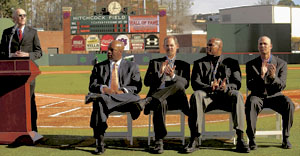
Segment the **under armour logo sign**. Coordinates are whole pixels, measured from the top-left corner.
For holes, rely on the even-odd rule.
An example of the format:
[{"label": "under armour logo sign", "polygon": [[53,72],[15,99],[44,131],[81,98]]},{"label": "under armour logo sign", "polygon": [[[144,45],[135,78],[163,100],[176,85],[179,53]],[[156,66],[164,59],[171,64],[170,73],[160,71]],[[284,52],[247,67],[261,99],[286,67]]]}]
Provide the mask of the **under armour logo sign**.
[{"label": "under armour logo sign", "polygon": [[150,44],[154,45],[158,45],[158,40],[159,39],[155,38],[152,40],[149,38],[146,39],[147,42],[145,43],[148,45],[152,45]]}]

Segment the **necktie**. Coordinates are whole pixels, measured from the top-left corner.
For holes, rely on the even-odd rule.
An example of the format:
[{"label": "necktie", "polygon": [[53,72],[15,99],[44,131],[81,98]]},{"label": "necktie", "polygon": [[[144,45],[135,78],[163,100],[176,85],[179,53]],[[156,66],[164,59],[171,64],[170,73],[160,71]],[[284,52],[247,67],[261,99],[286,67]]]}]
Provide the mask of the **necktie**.
[{"label": "necktie", "polygon": [[119,83],[118,80],[118,65],[115,63],[113,66],[112,72],[111,83],[111,89],[114,90],[118,90]]},{"label": "necktie", "polygon": [[22,39],[22,31],[23,30],[19,29],[19,41],[23,40]]}]

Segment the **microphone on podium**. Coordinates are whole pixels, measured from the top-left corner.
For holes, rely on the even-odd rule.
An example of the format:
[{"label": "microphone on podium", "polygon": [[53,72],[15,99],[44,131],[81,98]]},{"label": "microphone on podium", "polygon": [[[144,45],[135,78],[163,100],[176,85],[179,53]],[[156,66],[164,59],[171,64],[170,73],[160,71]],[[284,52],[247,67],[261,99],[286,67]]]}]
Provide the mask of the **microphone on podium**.
[{"label": "microphone on podium", "polygon": [[8,46],[8,53],[9,51],[8,57],[11,58],[11,42],[16,30],[18,26],[18,24],[16,23],[12,30],[9,42],[9,46],[8,44],[9,48]]}]

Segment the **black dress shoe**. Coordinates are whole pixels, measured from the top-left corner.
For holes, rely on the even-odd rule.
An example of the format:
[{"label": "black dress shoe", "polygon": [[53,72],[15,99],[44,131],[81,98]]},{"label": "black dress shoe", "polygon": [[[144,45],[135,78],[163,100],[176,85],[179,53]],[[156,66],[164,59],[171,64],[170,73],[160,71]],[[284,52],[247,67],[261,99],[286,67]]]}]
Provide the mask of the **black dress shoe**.
[{"label": "black dress shoe", "polygon": [[103,147],[101,146],[95,148],[97,149],[91,153],[97,155],[102,155],[105,151],[104,145]]},{"label": "black dress shoe", "polygon": [[163,139],[160,139],[155,141],[155,146],[153,150],[154,153],[157,154],[162,154],[164,152],[163,145]]},{"label": "black dress shoe", "polygon": [[142,99],[138,101],[138,105],[141,112],[151,101],[152,99],[152,97],[148,97],[143,99]]},{"label": "black dress shoe", "polygon": [[101,96],[100,94],[96,93],[88,93],[88,95],[86,95],[85,100],[85,104],[88,104],[92,102],[97,99],[97,98]]},{"label": "black dress shoe", "polygon": [[96,150],[92,152],[92,154],[99,155],[103,154],[105,151],[105,146],[104,148],[105,144],[103,141],[103,137],[102,135],[102,139],[96,139]]},{"label": "black dress shoe", "polygon": [[236,146],[236,152],[243,153],[249,153],[250,151],[249,147],[248,146],[244,141],[243,139],[239,140],[238,139]]},{"label": "black dress shoe", "polygon": [[257,147],[256,143],[254,139],[250,139],[249,142],[249,146],[250,150],[256,150],[257,148]]},{"label": "black dress shoe", "polygon": [[197,137],[193,138],[191,138],[189,143],[185,148],[185,152],[187,153],[191,153],[199,149],[198,146],[199,148],[199,138]]},{"label": "black dress shoe", "polygon": [[288,139],[287,139],[283,141],[282,144],[282,148],[287,149],[291,149],[292,148],[292,144],[290,143]]}]

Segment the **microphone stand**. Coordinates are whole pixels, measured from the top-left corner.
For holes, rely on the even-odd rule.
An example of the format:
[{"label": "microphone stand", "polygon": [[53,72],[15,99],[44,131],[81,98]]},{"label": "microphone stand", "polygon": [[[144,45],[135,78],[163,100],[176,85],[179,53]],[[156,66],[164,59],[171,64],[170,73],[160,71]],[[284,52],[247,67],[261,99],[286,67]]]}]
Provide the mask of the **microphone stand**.
[{"label": "microphone stand", "polygon": [[14,28],[12,30],[9,42],[9,46],[8,49],[9,47],[8,52],[9,52],[8,57],[11,58],[11,45],[12,39],[18,26],[18,24],[15,24]]}]

